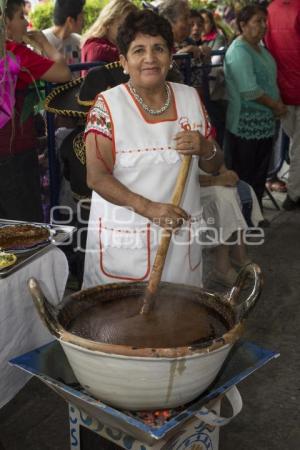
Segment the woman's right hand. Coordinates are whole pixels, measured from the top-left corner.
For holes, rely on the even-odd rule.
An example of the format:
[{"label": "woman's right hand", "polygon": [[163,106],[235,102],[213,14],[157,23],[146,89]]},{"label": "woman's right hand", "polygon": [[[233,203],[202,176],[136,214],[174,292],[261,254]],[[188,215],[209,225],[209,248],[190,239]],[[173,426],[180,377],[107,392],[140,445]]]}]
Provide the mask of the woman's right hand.
[{"label": "woman's right hand", "polygon": [[163,228],[175,230],[181,227],[185,221],[189,219],[189,215],[181,208],[177,206],[170,204],[154,202],[149,202],[145,216],[150,220]]},{"label": "woman's right hand", "polygon": [[275,103],[274,107],[272,108],[274,113],[275,117],[279,118],[284,116],[287,112],[287,108],[285,104],[280,100],[279,101]]}]

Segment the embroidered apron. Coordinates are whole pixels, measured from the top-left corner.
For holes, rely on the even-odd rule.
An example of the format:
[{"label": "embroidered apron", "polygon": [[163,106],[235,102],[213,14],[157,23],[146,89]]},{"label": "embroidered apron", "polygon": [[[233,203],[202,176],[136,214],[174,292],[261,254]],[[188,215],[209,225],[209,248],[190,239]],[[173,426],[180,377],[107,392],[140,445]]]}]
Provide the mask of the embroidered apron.
[{"label": "embroidered apron", "polygon": [[[186,128],[199,131],[206,136],[207,124],[198,95],[194,89],[177,83],[170,83],[176,103],[176,120],[167,121],[147,122],[141,111],[125,85],[120,85],[102,93],[109,110],[112,123],[113,144],[115,151],[115,163],[113,176],[132,191],[156,202],[170,203],[174,187],[181,163],[181,157],[174,148],[174,138],[176,133]],[[146,281],[149,277],[159,242],[162,228],[128,208],[112,204],[93,191],[87,241],[83,287],[87,288],[99,284],[128,281]],[[199,242],[200,230],[203,226],[198,177],[198,159],[193,157],[181,205],[191,216],[191,220],[183,226],[178,234],[173,234],[161,280],[198,286],[202,286],[201,246]]]}]

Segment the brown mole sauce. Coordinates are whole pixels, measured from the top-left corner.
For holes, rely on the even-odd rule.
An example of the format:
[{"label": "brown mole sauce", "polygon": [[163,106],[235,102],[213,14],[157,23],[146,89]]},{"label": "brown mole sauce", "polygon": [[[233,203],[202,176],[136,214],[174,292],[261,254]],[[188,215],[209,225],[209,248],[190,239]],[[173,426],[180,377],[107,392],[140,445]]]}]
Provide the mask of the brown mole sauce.
[{"label": "brown mole sauce", "polygon": [[99,342],[145,348],[165,348],[185,346],[199,343],[222,336],[229,328],[224,318],[214,310],[187,298],[182,298],[180,294],[170,297],[158,293],[155,297],[155,303],[151,311],[146,315],[139,314],[143,298],[131,297],[123,298],[97,304],[82,312],[68,324],[67,328],[69,332],[84,338]]}]

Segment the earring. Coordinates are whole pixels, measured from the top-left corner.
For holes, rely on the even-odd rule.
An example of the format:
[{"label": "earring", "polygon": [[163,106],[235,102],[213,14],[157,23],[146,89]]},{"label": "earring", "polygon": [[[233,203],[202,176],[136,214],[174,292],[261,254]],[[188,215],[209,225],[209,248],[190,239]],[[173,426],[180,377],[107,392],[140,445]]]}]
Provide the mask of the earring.
[{"label": "earring", "polygon": [[171,70],[173,67],[173,63],[171,63],[169,67]]},{"label": "earring", "polygon": [[126,76],[128,73],[125,68],[124,70],[123,68],[123,72]]}]

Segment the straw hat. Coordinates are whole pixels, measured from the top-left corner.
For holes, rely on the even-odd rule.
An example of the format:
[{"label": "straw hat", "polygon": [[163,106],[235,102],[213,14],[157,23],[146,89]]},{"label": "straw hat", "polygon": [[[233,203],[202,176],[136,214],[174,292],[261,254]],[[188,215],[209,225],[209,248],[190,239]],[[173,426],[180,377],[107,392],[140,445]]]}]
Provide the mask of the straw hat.
[{"label": "straw hat", "polygon": [[90,108],[93,104],[95,98],[98,93],[106,90],[119,84],[127,82],[129,77],[123,73],[123,69],[119,61],[91,69],[85,77],[80,77],[57,87],[52,90],[45,100],[45,110],[52,113],[59,115],[72,117],[85,118]]}]

